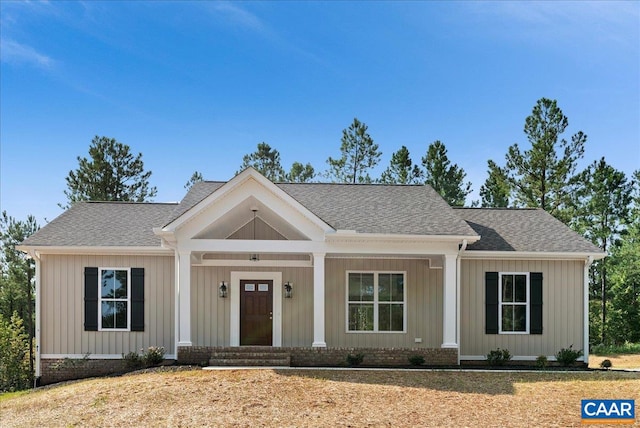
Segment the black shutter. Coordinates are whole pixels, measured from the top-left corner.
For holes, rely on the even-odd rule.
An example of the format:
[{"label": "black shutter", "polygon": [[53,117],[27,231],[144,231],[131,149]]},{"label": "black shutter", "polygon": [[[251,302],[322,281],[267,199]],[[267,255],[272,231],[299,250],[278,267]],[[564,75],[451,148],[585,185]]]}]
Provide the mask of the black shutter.
[{"label": "black shutter", "polygon": [[131,331],[144,331],[144,268],[131,268]]},{"label": "black shutter", "polygon": [[486,272],[485,275],[485,334],[498,334],[498,272]]},{"label": "black shutter", "polygon": [[98,294],[99,290],[98,277],[98,267],[85,267],[84,275],[85,279],[84,286],[85,322],[84,325],[85,331],[98,331]]},{"label": "black shutter", "polygon": [[542,273],[536,272],[530,272],[530,334],[542,334],[543,330],[543,315],[542,313],[543,297],[542,289],[543,285],[543,277]]}]

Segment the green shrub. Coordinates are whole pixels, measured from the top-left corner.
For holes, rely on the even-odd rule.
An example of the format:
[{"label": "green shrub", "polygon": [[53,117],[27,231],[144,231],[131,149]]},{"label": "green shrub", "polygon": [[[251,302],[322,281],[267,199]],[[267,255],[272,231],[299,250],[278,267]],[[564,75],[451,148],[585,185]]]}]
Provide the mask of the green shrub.
[{"label": "green shrub", "polygon": [[548,364],[548,360],[546,356],[544,355],[539,355],[536,359],[536,366],[541,369],[545,369],[546,368]]},{"label": "green shrub", "polygon": [[583,355],[583,350],[575,350],[571,347],[574,345],[570,345],[569,348],[563,348],[555,354],[556,359],[561,365],[566,367],[574,364],[577,360],[577,359]]},{"label": "green shrub", "polygon": [[147,351],[143,353],[142,357],[142,361],[144,365],[148,367],[158,365],[164,361],[165,349],[162,347],[158,347],[152,346],[147,349]]},{"label": "green shrub", "polygon": [[413,366],[420,366],[424,364],[425,363],[425,359],[424,356],[420,355],[413,355],[409,357],[408,358],[409,363]]},{"label": "green shrub", "polygon": [[352,354],[348,354],[346,358],[347,364],[350,366],[357,366],[361,364],[363,362],[364,358],[364,354],[360,353],[354,355]]},{"label": "green shrub", "polygon": [[605,359],[600,363],[600,367],[606,370],[607,370],[612,367],[612,363],[611,360],[607,359]]},{"label": "green shrub", "polygon": [[28,352],[29,346],[29,339],[23,325],[23,321],[15,311],[9,321],[0,315],[0,391],[16,391],[29,388],[31,386],[32,376],[30,369]]},{"label": "green shrub", "polygon": [[122,354],[122,357],[125,363],[125,366],[130,369],[140,368],[143,364],[142,359],[138,353],[134,352],[130,352],[125,355],[126,354]]},{"label": "green shrub", "polygon": [[488,364],[491,366],[500,366],[511,360],[511,353],[506,349],[502,349],[498,348],[495,350],[491,350],[486,356]]}]

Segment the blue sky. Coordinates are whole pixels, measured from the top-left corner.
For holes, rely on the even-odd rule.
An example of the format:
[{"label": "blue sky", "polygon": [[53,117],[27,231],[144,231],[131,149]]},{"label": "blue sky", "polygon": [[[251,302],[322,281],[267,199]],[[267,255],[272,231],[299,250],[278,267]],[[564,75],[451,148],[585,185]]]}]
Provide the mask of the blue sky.
[{"label": "blue sky", "polygon": [[508,147],[515,142],[527,148],[523,124],[539,97],[555,98],[570,121],[566,139],[581,129],[589,136],[582,167],[603,156],[616,168],[628,174],[640,167],[640,3],[636,2],[199,2],[54,2],[0,2],[0,208],[20,220],[32,213],[42,225],[62,212],[57,203],[65,203],[66,175],[78,166],[76,156],[86,156],[93,136],[110,136],[142,153],[146,170],[152,170],[151,184],[158,188],[157,202],[178,201],[184,194],[184,184],[197,169],[209,180],[229,180],[240,166],[243,155],[254,151],[263,140],[279,151],[286,170],[295,161],[312,163],[318,172],[326,169],[326,158],[339,156],[341,131],[357,118],[369,125],[369,132],[384,154],[375,176],[387,166],[392,153],[405,144],[418,163],[431,142],[441,140],[447,147],[450,160],[466,170],[476,198],[485,179],[488,158],[502,164]]}]

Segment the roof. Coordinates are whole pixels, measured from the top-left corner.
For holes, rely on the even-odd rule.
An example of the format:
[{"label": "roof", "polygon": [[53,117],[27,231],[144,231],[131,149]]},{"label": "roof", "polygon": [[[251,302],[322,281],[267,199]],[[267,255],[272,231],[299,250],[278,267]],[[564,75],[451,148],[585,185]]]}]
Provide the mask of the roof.
[{"label": "roof", "polygon": [[[429,185],[336,184],[324,183],[275,183],[279,188],[336,230],[354,230],[359,233],[372,233],[377,234],[459,236],[464,237],[480,235],[480,240],[467,246],[469,251],[541,252],[554,253],[601,253],[600,249],[543,210],[531,209],[451,208]],[[89,247],[111,246],[130,247],[159,247],[162,241],[152,230],[172,222],[222,187],[225,182],[199,182],[194,185],[180,203],[79,202],[23,242],[22,246]]]},{"label": "roof", "polygon": [[160,247],[161,239],[155,235],[152,229],[157,226],[162,225],[176,208],[177,203],[143,203],[121,202],[77,202],[69,209],[46,225],[24,241],[22,246],[109,246]]},{"label": "roof", "polygon": [[[430,186],[414,185],[350,184],[322,183],[275,183],[278,187],[334,229],[354,230],[360,233],[426,235],[472,236],[476,234]],[[172,216],[168,223],[176,219],[223,185],[221,182],[199,182],[192,187]]]},{"label": "roof", "polygon": [[454,208],[455,212],[463,219],[481,236],[480,240],[469,245],[467,250],[486,251],[548,252],[589,253],[602,253],[600,249],[545,211],[537,208],[520,209],[498,208]]}]

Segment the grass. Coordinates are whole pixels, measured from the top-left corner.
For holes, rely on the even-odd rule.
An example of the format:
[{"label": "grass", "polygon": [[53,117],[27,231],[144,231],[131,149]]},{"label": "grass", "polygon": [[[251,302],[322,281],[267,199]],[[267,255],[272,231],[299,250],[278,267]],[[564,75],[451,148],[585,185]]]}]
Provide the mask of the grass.
[{"label": "grass", "polygon": [[485,426],[580,426],[580,400],[584,398],[640,398],[640,373],[621,372],[521,373],[489,372],[433,372],[410,370],[387,371],[271,370],[202,371],[161,371],[110,378],[101,378],[63,384],[0,400],[0,411],[3,427],[24,426],[256,426]]},{"label": "grass", "polygon": [[640,369],[640,354],[624,354],[620,355],[616,354],[610,355],[595,355],[591,354],[589,357],[589,368],[600,368],[600,364],[603,360],[608,359],[612,362],[612,369]]},{"label": "grass", "polygon": [[591,352],[596,355],[603,356],[607,356],[625,354],[640,354],[640,343],[625,342],[624,344],[616,345],[605,345],[601,344],[594,346]]}]

